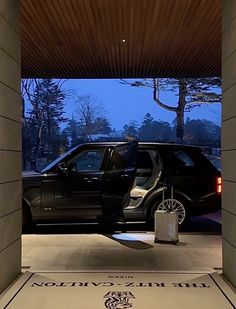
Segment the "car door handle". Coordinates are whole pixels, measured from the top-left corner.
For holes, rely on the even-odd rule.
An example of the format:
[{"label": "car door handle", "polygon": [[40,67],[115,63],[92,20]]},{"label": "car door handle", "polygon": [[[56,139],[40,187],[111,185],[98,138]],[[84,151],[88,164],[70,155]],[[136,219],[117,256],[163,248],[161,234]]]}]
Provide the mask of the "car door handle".
[{"label": "car door handle", "polygon": [[88,177],[84,177],[83,180],[89,183],[93,182],[93,180],[92,179]]},{"label": "car door handle", "polygon": [[126,179],[130,177],[130,175],[128,174],[122,174],[121,177],[122,179]]},{"label": "car door handle", "polygon": [[100,178],[94,177],[84,177],[83,179],[88,182],[92,182],[99,179]]}]

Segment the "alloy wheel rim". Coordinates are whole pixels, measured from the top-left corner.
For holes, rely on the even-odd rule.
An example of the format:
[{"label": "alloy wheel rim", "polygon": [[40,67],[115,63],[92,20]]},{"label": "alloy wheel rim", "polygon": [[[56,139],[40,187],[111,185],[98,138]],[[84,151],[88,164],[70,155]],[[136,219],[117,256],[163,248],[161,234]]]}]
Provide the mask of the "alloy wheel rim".
[{"label": "alloy wheel rim", "polygon": [[179,225],[182,224],[186,216],[186,212],[184,207],[183,205],[180,201],[173,198],[174,199],[169,198],[171,199],[166,199],[159,204],[157,208],[158,210],[171,211],[176,211],[178,216],[178,223]]}]

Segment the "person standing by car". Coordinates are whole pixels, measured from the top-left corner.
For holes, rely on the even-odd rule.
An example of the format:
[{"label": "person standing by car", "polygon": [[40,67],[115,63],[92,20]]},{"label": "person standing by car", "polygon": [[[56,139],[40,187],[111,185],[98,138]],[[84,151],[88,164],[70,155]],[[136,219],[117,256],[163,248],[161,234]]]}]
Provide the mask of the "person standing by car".
[{"label": "person standing by car", "polygon": [[[126,146],[120,146],[119,149],[114,149],[110,154],[111,158],[110,163],[110,175],[112,175],[114,171],[121,171],[117,176],[116,182],[112,181],[112,186],[109,185],[109,181],[106,185],[107,186],[105,190],[111,194],[111,198],[106,198],[102,204],[102,222],[103,226],[113,229],[120,225],[124,230],[126,223],[124,209],[129,205],[130,201],[130,192],[134,185],[135,178],[129,174],[130,167],[134,169],[134,175],[136,174],[137,146],[137,142],[134,141],[129,143],[129,148]],[[123,195],[124,189],[127,185],[131,189]]]}]

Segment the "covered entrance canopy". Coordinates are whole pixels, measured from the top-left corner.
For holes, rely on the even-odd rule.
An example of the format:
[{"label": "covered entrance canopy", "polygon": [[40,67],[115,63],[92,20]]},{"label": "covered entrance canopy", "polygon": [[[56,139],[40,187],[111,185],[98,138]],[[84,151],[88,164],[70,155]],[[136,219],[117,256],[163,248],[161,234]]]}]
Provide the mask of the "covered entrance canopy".
[{"label": "covered entrance canopy", "polygon": [[102,78],[157,77],[196,77],[221,76],[221,0],[215,0],[110,0],[39,0],[35,1],[27,0],[21,0],[21,41],[22,77],[34,77],[43,78],[51,77],[70,78]]}]

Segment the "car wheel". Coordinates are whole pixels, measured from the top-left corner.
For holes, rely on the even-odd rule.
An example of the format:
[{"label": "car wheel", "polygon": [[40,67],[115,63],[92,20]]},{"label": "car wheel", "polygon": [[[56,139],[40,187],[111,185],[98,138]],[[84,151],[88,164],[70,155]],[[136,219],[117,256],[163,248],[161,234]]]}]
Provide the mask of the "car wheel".
[{"label": "car wheel", "polygon": [[178,222],[179,228],[185,226],[189,223],[190,219],[189,210],[187,201],[179,197],[176,197],[172,198],[167,198],[163,200],[156,200],[153,204],[150,211],[148,220],[150,224],[154,227],[154,219],[155,211],[158,210],[170,211],[171,210],[176,211],[178,215]]},{"label": "car wheel", "polygon": [[25,233],[30,231],[32,227],[32,219],[28,206],[27,207],[23,201],[22,208],[22,232]]}]

